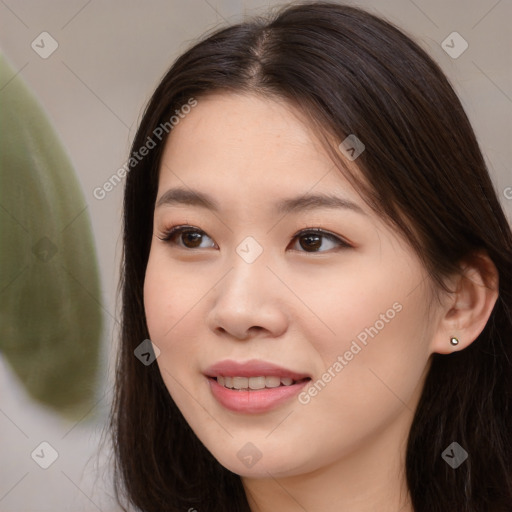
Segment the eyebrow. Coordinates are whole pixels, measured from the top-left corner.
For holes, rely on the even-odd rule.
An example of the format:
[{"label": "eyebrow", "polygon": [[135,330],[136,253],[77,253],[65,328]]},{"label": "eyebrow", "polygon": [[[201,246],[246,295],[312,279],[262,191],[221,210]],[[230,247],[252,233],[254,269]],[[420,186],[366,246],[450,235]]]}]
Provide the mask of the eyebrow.
[{"label": "eyebrow", "polygon": [[[274,212],[277,214],[286,214],[302,210],[309,210],[323,208],[332,208],[352,210],[363,215],[367,215],[365,211],[357,204],[345,198],[327,194],[304,194],[306,195],[281,200],[274,205]],[[160,198],[156,204],[155,209],[162,206],[183,205],[197,206],[217,212],[220,210],[219,204],[214,198],[207,194],[199,191],[182,188],[174,188],[166,191]]]}]

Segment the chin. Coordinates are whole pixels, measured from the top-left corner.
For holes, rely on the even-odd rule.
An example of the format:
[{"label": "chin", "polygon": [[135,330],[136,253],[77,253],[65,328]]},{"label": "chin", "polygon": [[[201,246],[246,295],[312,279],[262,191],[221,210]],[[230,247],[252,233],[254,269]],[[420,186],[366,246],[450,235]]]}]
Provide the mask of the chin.
[{"label": "chin", "polygon": [[[214,455],[221,465],[230,471],[242,477],[251,478],[279,478],[295,476],[314,470],[311,464],[311,460],[307,461],[302,461],[290,460],[289,457],[273,452],[271,455],[266,457],[264,453],[261,454],[261,458],[252,460],[246,458],[249,457],[242,452],[239,459],[238,454],[234,458],[229,454],[224,453],[219,457]],[[254,456],[258,457],[255,452]]]}]

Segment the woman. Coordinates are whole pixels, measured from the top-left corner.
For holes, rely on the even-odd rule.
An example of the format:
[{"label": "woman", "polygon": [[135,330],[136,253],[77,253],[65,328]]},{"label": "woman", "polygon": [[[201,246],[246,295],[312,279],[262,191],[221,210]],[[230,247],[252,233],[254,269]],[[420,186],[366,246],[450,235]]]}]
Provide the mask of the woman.
[{"label": "woman", "polygon": [[216,31],[179,57],[154,92],[135,136],[125,190],[122,333],[111,422],[116,460],[116,494],[142,510],[252,511],[339,510],[498,512],[512,509],[511,447],[512,355],[512,236],[467,117],[448,80],[425,52],[392,25],[357,8],[328,3],[307,3],[286,7],[271,20],[257,19]]}]

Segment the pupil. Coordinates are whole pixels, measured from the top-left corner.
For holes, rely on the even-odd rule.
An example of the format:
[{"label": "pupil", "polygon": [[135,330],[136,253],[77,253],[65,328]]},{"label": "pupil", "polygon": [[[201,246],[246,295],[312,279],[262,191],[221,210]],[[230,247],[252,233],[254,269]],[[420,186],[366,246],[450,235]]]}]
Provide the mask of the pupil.
[{"label": "pupil", "polygon": [[[182,235],[184,239],[184,242],[187,247],[196,247],[200,245],[202,236],[200,233],[196,232],[192,232],[188,231],[190,232],[184,232]],[[185,237],[191,241],[190,245],[187,244],[187,241],[185,241]]]},{"label": "pupil", "polygon": [[[304,249],[309,248],[318,249],[321,245],[321,237],[318,235],[311,234],[309,235],[304,235],[301,239],[301,245]],[[306,242],[305,247],[303,243],[302,245],[302,240],[309,240],[309,242]],[[313,241],[312,243],[310,242]]]}]

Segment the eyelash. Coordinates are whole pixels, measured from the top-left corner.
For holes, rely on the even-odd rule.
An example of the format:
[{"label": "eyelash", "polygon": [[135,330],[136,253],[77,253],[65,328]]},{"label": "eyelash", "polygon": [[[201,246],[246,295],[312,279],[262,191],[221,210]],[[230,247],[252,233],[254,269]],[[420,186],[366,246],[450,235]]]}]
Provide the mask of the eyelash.
[{"label": "eyelash", "polygon": [[[314,234],[319,235],[332,241],[339,245],[338,249],[352,248],[352,246],[338,236],[319,228],[307,228],[296,233],[291,240],[292,241],[296,238],[310,234]],[[189,225],[179,225],[170,228],[164,231],[161,237],[157,237],[165,243],[174,244],[171,240],[175,235],[179,235],[187,231],[200,233],[209,237],[204,231]],[[337,249],[331,249],[326,251],[298,251],[296,252],[317,253],[329,252]],[[178,246],[184,249],[190,250],[194,250],[194,249],[182,246]],[[204,249],[203,247],[198,249]]]}]

